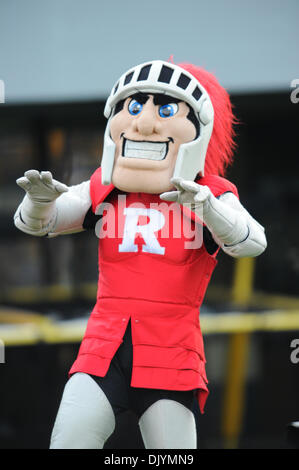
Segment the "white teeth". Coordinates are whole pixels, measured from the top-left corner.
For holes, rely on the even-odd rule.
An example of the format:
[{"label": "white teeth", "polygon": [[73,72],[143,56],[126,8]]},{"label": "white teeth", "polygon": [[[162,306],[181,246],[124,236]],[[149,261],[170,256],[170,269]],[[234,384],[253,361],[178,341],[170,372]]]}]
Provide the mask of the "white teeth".
[{"label": "white teeth", "polygon": [[124,157],[134,158],[138,158],[156,160],[161,160],[165,158],[167,151],[168,143],[140,141],[134,141],[126,139],[124,149]]}]

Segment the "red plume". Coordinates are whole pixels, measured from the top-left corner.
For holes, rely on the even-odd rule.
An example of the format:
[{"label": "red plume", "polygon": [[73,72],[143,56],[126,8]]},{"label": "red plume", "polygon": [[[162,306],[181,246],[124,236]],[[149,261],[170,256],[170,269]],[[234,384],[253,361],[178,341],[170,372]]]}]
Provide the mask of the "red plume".
[{"label": "red plume", "polygon": [[226,169],[233,161],[233,155],[236,145],[234,140],[235,134],[233,125],[239,123],[233,113],[232,106],[229,95],[225,89],[220,84],[214,75],[200,67],[187,63],[180,63],[178,65],[193,75],[205,89],[210,96],[214,109],[214,123],[212,135],[209,144],[206,156],[205,165],[205,175],[214,174],[224,176]]}]

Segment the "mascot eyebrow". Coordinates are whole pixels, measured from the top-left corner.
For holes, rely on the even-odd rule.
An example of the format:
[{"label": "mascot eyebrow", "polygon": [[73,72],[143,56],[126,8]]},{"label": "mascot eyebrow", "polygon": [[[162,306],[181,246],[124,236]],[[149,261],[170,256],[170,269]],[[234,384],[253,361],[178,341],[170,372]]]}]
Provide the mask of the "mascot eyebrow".
[{"label": "mascot eyebrow", "polygon": [[[153,93],[153,101],[155,105],[165,105],[171,103],[178,103],[184,100],[182,100],[162,93]],[[196,129],[196,139],[200,132],[200,125],[199,121],[196,117],[194,111],[188,103],[186,103],[189,109],[189,113],[188,113],[187,117],[194,125]],[[139,92],[130,96],[130,98],[138,101],[139,103],[144,104],[148,101],[150,94]],[[114,115],[121,111],[127,98],[126,98],[116,103],[114,111]]]}]

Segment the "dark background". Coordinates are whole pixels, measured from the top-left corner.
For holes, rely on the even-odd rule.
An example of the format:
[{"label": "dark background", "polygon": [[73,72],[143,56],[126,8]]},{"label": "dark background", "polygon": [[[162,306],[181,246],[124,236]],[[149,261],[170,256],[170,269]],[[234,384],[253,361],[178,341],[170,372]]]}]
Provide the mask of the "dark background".
[{"label": "dark background", "polygon": [[[13,224],[13,215],[23,196],[23,192],[14,181],[30,168],[52,171],[55,178],[69,185],[88,180],[93,172],[100,164],[104,128],[103,103],[98,102],[71,104],[23,106],[0,105],[0,227],[1,231],[0,248],[1,263],[0,274],[2,294],[5,298],[8,289],[22,285],[32,285],[64,282],[70,284],[97,281],[97,264],[94,249],[97,240],[89,233],[72,235],[53,240],[35,239],[16,230]],[[240,123],[236,128],[238,145],[234,164],[227,172],[227,178],[237,185],[241,201],[247,209],[266,229],[268,248],[262,256],[256,259],[255,288],[264,292],[294,296],[298,295],[299,268],[298,221],[297,217],[299,198],[298,172],[299,166],[298,145],[299,104],[292,104],[288,93],[233,95],[232,100]],[[214,276],[214,283],[230,285],[233,261],[225,255],[221,255],[221,261]],[[89,261],[83,264],[76,254],[80,251]],[[61,250],[65,262],[56,254]]]},{"label": "dark background", "polygon": [[[13,215],[23,196],[23,191],[14,183],[27,169],[50,170],[56,179],[70,185],[87,180],[100,163],[104,127],[103,102],[87,102],[34,105],[0,105],[0,305],[4,308],[28,309],[60,319],[87,317],[93,306],[93,292],[97,279],[97,239],[92,232],[49,239],[31,237],[17,230],[13,223]],[[274,294],[286,299],[297,299],[299,278],[298,208],[299,204],[298,163],[299,104],[291,103],[289,93],[231,95],[240,124],[236,128],[238,146],[234,166],[228,170],[227,177],[238,186],[241,201],[252,215],[266,228],[268,248],[255,262],[254,289],[271,299]],[[32,346],[9,345],[5,351],[5,364],[0,364],[0,448],[47,448],[52,428],[69,368],[77,353],[79,344],[40,344]],[[245,408],[239,443],[241,448],[286,448],[286,426],[290,421],[299,419],[299,366],[290,362],[290,341],[299,335],[298,331],[254,333],[251,337],[249,374],[246,383]],[[195,405],[201,448],[214,448],[223,446],[221,423],[226,370],[219,362],[217,375],[210,373],[210,395],[205,414],[200,417]],[[222,300],[207,292],[203,312],[227,311],[232,307],[228,300],[233,278],[235,260],[222,253],[210,285],[223,287],[228,294]],[[116,431],[107,444],[108,448],[140,448],[142,444],[134,416],[127,412],[120,418]],[[206,335],[205,340],[209,372],[209,358],[213,364],[215,344],[219,354],[226,355],[228,335]],[[39,288],[50,285],[66,286],[69,294],[60,298],[48,294],[43,298],[37,295]],[[91,286],[91,290],[86,290],[83,286]]]}]

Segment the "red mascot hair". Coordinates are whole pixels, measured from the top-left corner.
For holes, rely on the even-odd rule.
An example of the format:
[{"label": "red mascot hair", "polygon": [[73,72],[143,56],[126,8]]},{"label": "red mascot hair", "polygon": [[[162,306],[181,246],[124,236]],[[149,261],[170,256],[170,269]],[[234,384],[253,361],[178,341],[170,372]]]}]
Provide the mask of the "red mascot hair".
[{"label": "red mascot hair", "polygon": [[214,109],[214,124],[211,138],[209,143],[205,161],[205,175],[211,174],[224,176],[227,168],[233,162],[233,155],[236,145],[234,141],[235,133],[233,126],[238,122],[233,113],[232,106],[229,95],[225,89],[221,86],[215,76],[200,67],[187,63],[180,63],[178,65],[193,75],[205,89],[210,96]]}]

